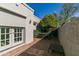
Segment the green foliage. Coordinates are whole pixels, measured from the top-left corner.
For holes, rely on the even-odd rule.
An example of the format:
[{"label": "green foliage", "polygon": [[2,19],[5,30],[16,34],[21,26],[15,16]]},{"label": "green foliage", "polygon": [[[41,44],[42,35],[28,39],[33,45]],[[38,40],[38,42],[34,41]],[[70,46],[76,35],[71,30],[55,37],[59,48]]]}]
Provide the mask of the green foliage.
[{"label": "green foliage", "polygon": [[63,4],[63,8],[61,12],[60,16],[62,23],[62,25],[66,23],[65,22],[69,21],[72,16],[77,12],[79,11],[79,6],[78,6],[74,4]]},{"label": "green foliage", "polygon": [[57,18],[57,16],[53,14],[51,15],[47,15],[40,21],[40,25],[43,27],[49,27],[47,26],[52,27],[57,27],[58,23]]},{"label": "green foliage", "polygon": [[55,29],[53,28],[57,28],[58,24],[57,15],[54,13],[55,14],[47,15],[41,20],[39,24],[40,26],[40,28],[38,29],[40,29],[44,32],[46,32],[50,30],[50,28]]}]

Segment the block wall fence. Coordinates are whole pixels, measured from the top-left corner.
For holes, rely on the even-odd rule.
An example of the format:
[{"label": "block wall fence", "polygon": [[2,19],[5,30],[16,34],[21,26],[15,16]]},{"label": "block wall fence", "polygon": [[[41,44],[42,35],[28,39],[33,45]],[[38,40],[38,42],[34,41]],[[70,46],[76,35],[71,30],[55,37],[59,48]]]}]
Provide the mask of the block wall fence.
[{"label": "block wall fence", "polygon": [[60,42],[64,49],[65,53],[65,55],[70,56],[79,56],[79,21],[77,20],[64,24],[62,27],[59,28],[59,38]]}]

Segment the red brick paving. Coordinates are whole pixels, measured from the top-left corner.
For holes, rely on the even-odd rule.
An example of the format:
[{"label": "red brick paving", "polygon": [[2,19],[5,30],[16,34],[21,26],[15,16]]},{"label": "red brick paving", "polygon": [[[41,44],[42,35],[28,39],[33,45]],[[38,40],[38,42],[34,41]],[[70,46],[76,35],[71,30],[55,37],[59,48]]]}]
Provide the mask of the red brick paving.
[{"label": "red brick paving", "polygon": [[[35,44],[30,48],[25,51],[21,54],[18,56],[52,56],[48,51],[48,46],[49,48],[50,44],[56,42],[53,40],[48,40],[42,39],[44,40],[41,40]],[[53,53],[53,55],[58,55],[60,54]]]},{"label": "red brick paving", "polygon": [[[20,54],[31,47],[32,46],[39,41],[40,41],[40,39],[34,38],[35,40],[29,44],[25,44],[19,47],[8,52],[1,55],[2,56],[16,56]],[[2,53],[1,51],[0,53]],[[37,39],[37,40],[36,41],[36,39]],[[8,48],[8,50],[9,50],[9,49]]]}]

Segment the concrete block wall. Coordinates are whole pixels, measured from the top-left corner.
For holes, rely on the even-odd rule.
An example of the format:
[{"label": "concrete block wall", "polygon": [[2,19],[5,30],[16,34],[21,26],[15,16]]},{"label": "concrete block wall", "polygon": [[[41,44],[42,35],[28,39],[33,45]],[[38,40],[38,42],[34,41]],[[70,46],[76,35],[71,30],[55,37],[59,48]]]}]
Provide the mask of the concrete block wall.
[{"label": "concrete block wall", "polygon": [[65,53],[65,55],[70,56],[79,56],[79,21],[77,20],[64,24],[60,29],[59,27],[59,39],[64,49]]}]

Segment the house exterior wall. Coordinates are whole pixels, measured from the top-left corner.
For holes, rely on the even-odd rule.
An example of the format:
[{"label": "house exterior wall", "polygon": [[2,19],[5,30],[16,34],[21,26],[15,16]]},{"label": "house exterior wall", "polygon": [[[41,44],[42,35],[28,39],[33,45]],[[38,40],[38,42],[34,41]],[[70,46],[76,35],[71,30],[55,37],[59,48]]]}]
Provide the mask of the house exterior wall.
[{"label": "house exterior wall", "polygon": [[[33,40],[33,32],[35,29],[33,25],[33,23],[29,24],[29,21],[35,19],[34,16],[34,10],[31,8],[26,4],[22,4],[10,3],[5,3],[7,4],[1,3],[0,6],[0,26],[4,26],[15,27],[24,27],[25,28],[24,35],[25,33],[24,37],[25,35],[24,40],[24,44],[28,44],[32,42]],[[8,10],[14,13],[19,14],[25,17],[27,18],[25,18],[19,17],[10,13],[3,11],[1,11],[1,8]],[[24,6],[25,5],[27,6]]]},{"label": "house exterior wall", "polygon": [[[34,26],[32,26],[35,31],[38,24],[40,21],[40,19],[34,15],[33,17],[32,15],[33,20],[32,21],[32,25]],[[34,23],[34,22],[36,22],[35,26]]]},{"label": "house exterior wall", "polygon": [[[22,5],[18,3],[5,3],[7,4],[3,3],[0,3],[0,7],[3,7],[10,10],[23,15],[30,15],[34,14],[34,10],[31,10],[26,7],[19,6]],[[16,6],[17,4],[18,6]]]},{"label": "house exterior wall", "polygon": [[65,53],[65,55],[70,56],[79,56],[79,21],[78,20],[74,20],[74,21],[64,24],[59,30],[59,39],[64,49]]},{"label": "house exterior wall", "polygon": [[[21,27],[25,27],[26,26],[25,23],[26,19],[21,18],[14,15],[12,15],[8,13],[0,11],[0,25],[3,26],[12,26]],[[23,23],[23,24],[22,25],[22,23]]]}]

